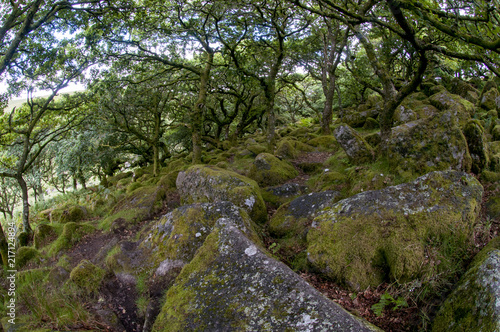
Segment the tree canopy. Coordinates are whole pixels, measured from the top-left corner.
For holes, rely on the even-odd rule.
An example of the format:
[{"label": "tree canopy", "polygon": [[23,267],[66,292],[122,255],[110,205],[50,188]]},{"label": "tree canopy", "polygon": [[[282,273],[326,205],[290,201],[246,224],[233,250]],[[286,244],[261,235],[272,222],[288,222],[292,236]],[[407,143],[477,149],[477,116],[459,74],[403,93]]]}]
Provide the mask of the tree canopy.
[{"label": "tree canopy", "polygon": [[[225,149],[246,133],[261,129],[266,132],[269,148],[273,150],[276,139],[276,125],[306,115],[321,123],[323,134],[329,134],[334,113],[356,102],[363,102],[372,94],[381,95],[383,102],[380,121],[382,143],[380,153],[384,154],[391,134],[395,109],[426,80],[458,77],[477,83],[489,77],[500,76],[500,4],[496,1],[420,1],[394,0],[378,1],[294,0],[224,1],[82,0],[54,1],[0,1],[0,77],[9,87],[2,95],[2,115],[0,119],[0,174],[3,187],[16,180],[21,192],[5,191],[1,197],[0,212],[12,216],[12,206],[22,196],[24,232],[30,233],[28,191],[41,192],[42,182],[64,191],[70,178],[84,186],[89,178],[96,175],[102,180],[111,175],[127,160],[153,165],[155,176],[173,153],[188,152],[193,163],[201,163],[204,149],[211,148]],[[71,82],[86,82],[86,92],[63,96],[59,92]],[[6,100],[23,92],[27,95],[25,105],[8,110]],[[26,178],[39,173],[37,184],[27,184]],[[48,91],[48,97],[34,98],[34,91]]]}]

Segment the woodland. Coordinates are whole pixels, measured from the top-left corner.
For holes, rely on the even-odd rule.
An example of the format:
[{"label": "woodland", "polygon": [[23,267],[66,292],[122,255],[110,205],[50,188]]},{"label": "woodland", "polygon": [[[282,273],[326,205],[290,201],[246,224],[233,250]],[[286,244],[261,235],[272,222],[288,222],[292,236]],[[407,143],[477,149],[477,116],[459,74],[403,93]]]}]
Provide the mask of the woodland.
[{"label": "woodland", "polygon": [[[0,80],[4,87],[0,95],[0,211],[3,218],[0,230],[0,248],[4,269],[8,269],[8,242],[14,238],[18,248],[34,245],[37,227],[45,222],[44,212],[68,201],[107,197],[128,171],[134,172],[132,183],[147,173],[143,179],[156,183],[179,163],[175,175],[191,166],[209,163],[247,175],[250,164],[229,167],[237,154],[269,152],[283,159],[283,149],[278,153],[281,141],[296,128],[305,128],[318,137],[330,137],[349,112],[361,105],[377,105],[376,124],[364,133],[379,133],[370,161],[351,162],[352,169],[384,165],[386,174],[395,174],[389,184],[398,184],[423,174],[398,173],[391,161],[391,142],[397,122],[395,115],[406,98],[431,86],[462,86],[465,92],[474,90],[479,93],[471,103],[480,110],[483,95],[500,84],[500,3],[496,0],[457,1],[363,0],[259,0],[215,1],[93,0],[84,1],[0,0]],[[390,316],[381,324],[388,330],[426,330],[443,294],[421,295],[406,317]],[[51,321],[53,329],[107,329],[96,323],[55,322],[55,318],[41,315],[38,327],[43,326],[43,319]],[[270,237],[265,245],[288,264],[294,255]],[[474,252],[467,252],[468,260],[494,236],[490,221],[488,231]],[[339,186],[345,198],[356,191],[356,176],[351,176],[348,188]],[[490,131],[497,125],[498,115],[481,122],[483,130]],[[251,138],[258,141],[260,145],[256,152],[240,146]],[[88,218],[90,224],[112,212],[102,210]],[[279,207],[279,203],[266,201],[269,218]],[[478,178],[487,167],[473,167],[471,172]],[[61,93],[63,89],[76,85],[84,87],[71,93]],[[445,295],[452,289],[449,285],[441,287]],[[109,231],[109,221],[98,232]],[[120,194],[131,193],[135,188],[127,188]],[[12,224],[17,225],[15,234],[8,228]],[[320,277],[308,275],[310,283]],[[463,267],[453,277],[457,278],[464,272]],[[301,264],[291,268],[305,271]],[[399,308],[394,296],[392,306]]]}]

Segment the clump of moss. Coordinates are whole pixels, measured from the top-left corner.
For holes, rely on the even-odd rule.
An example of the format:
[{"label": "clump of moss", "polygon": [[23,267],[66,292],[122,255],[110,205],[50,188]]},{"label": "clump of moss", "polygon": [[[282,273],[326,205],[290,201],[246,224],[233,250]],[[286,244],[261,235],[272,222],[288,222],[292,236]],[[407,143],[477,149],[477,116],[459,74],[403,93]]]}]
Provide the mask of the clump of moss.
[{"label": "clump of moss", "polygon": [[248,176],[256,181],[259,185],[266,186],[270,186],[279,184],[289,179],[296,177],[298,173],[293,166],[286,162],[280,160],[276,157],[267,153],[261,153],[256,157],[254,162],[249,171]]},{"label": "clump of moss", "polygon": [[87,211],[85,207],[81,206],[73,206],[68,209],[65,209],[61,214],[59,222],[62,223],[74,222],[78,222],[84,219],[87,215]]},{"label": "clump of moss", "polygon": [[140,188],[142,186],[142,182],[135,182],[131,183],[131,184],[127,186],[126,193],[129,194],[131,193],[138,188]]},{"label": "clump of moss", "polygon": [[463,132],[466,138],[468,147],[472,160],[472,166],[471,171],[477,174],[480,173],[482,169],[487,169],[489,165],[489,154],[487,140],[483,127],[478,120],[470,120],[465,126]]},{"label": "clump of moss", "polygon": [[94,292],[98,289],[101,282],[105,274],[105,271],[87,260],[83,260],[70,272],[70,279],[72,282],[86,293],[89,294]]},{"label": "clump of moss", "polygon": [[56,227],[46,224],[39,224],[35,230],[34,235],[34,244],[35,248],[39,249],[47,245],[56,239],[58,235],[58,231]]},{"label": "clump of moss", "polygon": [[26,246],[25,246],[18,248],[16,255],[16,265],[17,269],[19,269],[23,267],[29,262],[36,259],[40,260],[42,257],[41,253],[35,248]]},{"label": "clump of moss", "polygon": [[275,153],[275,155],[281,158],[291,158],[291,159],[295,158],[302,152],[311,152],[315,149],[313,147],[300,141],[288,138],[285,138],[278,142]]},{"label": "clump of moss", "polygon": [[50,249],[48,251],[49,255],[53,255],[64,249],[69,249],[86,235],[91,233],[95,231],[95,228],[93,226],[85,224],[78,224],[74,222],[69,222],[65,224],[62,232],[56,240],[50,245]]},{"label": "clump of moss", "polygon": [[338,149],[338,143],[336,142],[335,137],[330,135],[325,135],[327,136],[320,136],[312,139],[308,141],[307,142],[308,145],[315,147],[322,151],[330,151]]}]

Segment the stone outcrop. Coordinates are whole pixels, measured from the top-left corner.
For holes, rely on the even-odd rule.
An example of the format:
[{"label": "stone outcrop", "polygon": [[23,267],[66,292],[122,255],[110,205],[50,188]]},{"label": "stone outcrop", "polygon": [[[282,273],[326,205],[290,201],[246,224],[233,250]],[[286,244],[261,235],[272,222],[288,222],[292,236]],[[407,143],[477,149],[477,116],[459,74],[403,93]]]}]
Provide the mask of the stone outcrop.
[{"label": "stone outcrop", "polygon": [[264,223],[267,219],[267,211],[258,186],[255,181],[231,171],[212,166],[194,165],[179,174],[176,181],[176,186],[179,192],[183,204],[201,203],[229,201],[247,211],[251,218],[258,223]]},{"label": "stone outcrop", "polygon": [[284,182],[297,176],[298,174],[297,170],[289,163],[281,160],[269,153],[261,153],[256,157],[254,162],[249,171],[248,176],[260,185],[264,187],[276,185]]},{"label": "stone outcrop", "polygon": [[458,122],[459,125],[463,127],[475,112],[474,104],[463,98],[458,95],[452,94],[445,90],[437,93],[429,97],[430,104],[434,106],[438,109],[442,111],[447,111],[451,113],[448,121]]},{"label": "stone outcrop", "polygon": [[340,306],[324,297],[285,265],[269,256],[259,245],[248,239],[229,219],[221,218],[191,262],[183,268],[175,282],[165,295],[166,300],[153,327],[153,331],[194,331],[198,330],[209,331],[233,331],[258,330],[281,331],[287,330],[300,331],[319,331],[323,330],[348,331],[375,331],[379,329],[345,311]]},{"label": "stone outcrop", "polygon": [[[391,281],[405,282],[419,277],[436,275],[448,269],[450,264],[456,264],[456,256],[448,256],[444,242],[432,240],[445,238],[458,247],[467,248],[467,240],[472,233],[480,208],[483,189],[480,183],[472,176],[463,172],[448,171],[429,173],[411,182],[374,191],[367,191],[343,200],[326,209],[314,219],[307,236],[308,247],[307,252],[310,263],[318,270],[330,278],[347,285],[354,290],[365,289],[369,286],[376,287],[382,282]],[[427,251],[434,252],[433,258],[427,255]]]},{"label": "stone outcrop", "polygon": [[389,143],[389,161],[394,168],[418,174],[424,174],[431,171],[452,169],[456,170],[469,171],[471,167],[472,161],[469,152],[466,139],[459,127],[452,119],[454,117],[451,111],[444,111],[427,118],[418,120],[401,125],[392,129],[392,137]]},{"label": "stone outcrop", "polygon": [[373,160],[374,156],[374,152],[371,146],[364,140],[362,136],[349,126],[345,124],[342,124],[335,128],[334,133],[333,133],[337,141],[344,150],[349,158],[353,164],[365,163]]},{"label": "stone outcrop", "polygon": [[489,154],[488,143],[484,129],[478,120],[470,120],[465,126],[463,132],[466,138],[468,147],[472,160],[472,165],[471,169],[473,173],[479,174],[483,169],[488,169],[490,161],[489,158]]},{"label": "stone outcrop", "polygon": [[500,331],[500,238],[496,238],[489,243],[475,258],[469,269],[459,282],[457,286],[443,304],[434,321],[432,331],[438,332],[443,331],[468,331],[472,332],[485,331]]},{"label": "stone outcrop", "polygon": [[339,198],[341,192],[335,191],[323,191],[325,192],[312,193],[298,197],[292,201],[281,206],[270,221],[269,228],[272,234],[279,236],[284,236],[288,234],[292,234],[298,236],[303,236],[309,222],[315,215],[319,213],[325,208],[334,204]]}]

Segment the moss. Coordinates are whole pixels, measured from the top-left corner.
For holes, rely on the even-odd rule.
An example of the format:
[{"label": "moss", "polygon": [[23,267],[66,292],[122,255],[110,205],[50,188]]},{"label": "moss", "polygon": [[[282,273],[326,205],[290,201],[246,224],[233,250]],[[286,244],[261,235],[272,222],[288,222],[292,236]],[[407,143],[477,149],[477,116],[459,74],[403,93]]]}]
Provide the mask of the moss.
[{"label": "moss", "polygon": [[211,202],[229,201],[246,210],[254,221],[261,223],[267,222],[267,211],[257,183],[251,179],[231,171],[212,166],[195,165],[189,168],[187,171],[180,173],[177,179],[177,184],[181,199],[184,204]]},{"label": "moss", "polygon": [[328,169],[328,171],[325,171],[318,175],[311,177],[308,183],[315,191],[336,190],[342,191],[344,189],[349,186],[349,181],[348,177],[344,174],[333,170]]},{"label": "moss", "polygon": [[500,125],[495,125],[491,131],[492,139],[494,141],[500,141]]},{"label": "moss", "polygon": [[291,164],[280,160],[271,154],[265,153],[261,153],[256,158],[252,166],[249,171],[248,176],[262,186],[273,186],[284,182],[289,179],[296,177],[298,173]]},{"label": "moss", "polygon": [[389,144],[389,159],[391,167],[394,171],[393,173],[403,173],[407,171],[418,175],[422,175],[433,171],[453,169],[455,170],[470,171],[472,163],[472,159],[469,153],[466,139],[459,127],[453,120],[455,117],[451,111],[444,111],[434,116],[409,123],[393,128],[392,133],[392,137]]},{"label": "moss", "polygon": [[49,247],[48,252],[51,256],[55,254],[64,249],[69,249],[86,235],[91,233],[95,231],[95,228],[93,226],[85,224],[78,224],[73,222],[65,223],[63,230],[61,234]]},{"label": "moss", "polygon": [[360,164],[370,162],[373,160],[375,154],[373,149],[359,133],[346,124],[341,124],[334,129],[334,135],[339,144],[343,148],[350,160],[354,164]]},{"label": "moss", "polygon": [[30,236],[27,232],[23,231],[17,235],[16,240],[17,246],[27,246],[30,240]]},{"label": "moss", "polygon": [[500,267],[500,238],[497,237],[488,244],[475,258],[466,274],[461,279],[455,289],[441,307],[433,323],[432,331],[495,331],[500,328],[498,308],[498,281],[497,274]]},{"label": "moss", "polygon": [[490,182],[499,182],[500,180],[500,172],[486,171],[486,170],[481,173],[481,178],[483,181]]},{"label": "moss", "polygon": [[328,136],[320,136],[307,141],[307,144],[316,148],[321,151],[334,151],[338,149],[339,148],[338,144],[335,139],[335,137],[330,135],[326,135]]},{"label": "moss", "polygon": [[116,186],[119,181],[128,178],[130,178],[128,181],[131,181],[131,177],[133,176],[133,173],[131,172],[123,172],[125,173],[120,173],[107,179],[108,183],[108,186]]},{"label": "moss", "polygon": [[500,218],[500,196],[496,196],[488,199],[486,203],[486,212],[488,217],[492,219],[496,219]]},{"label": "moss", "polygon": [[286,138],[279,141],[276,148],[275,155],[281,158],[291,158],[291,159],[295,158],[302,152],[311,152],[315,149],[313,147],[300,141],[288,138]]},{"label": "moss", "polygon": [[61,215],[60,218],[59,222],[65,224],[63,223],[74,222],[78,222],[82,221],[86,216],[87,218],[87,211],[85,207],[81,206],[73,206],[69,208],[64,210]]},{"label": "moss", "polygon": [[70,272],[70,280],[77,286],[83,290],[88,294],[96,292],[105,274],[105,271],[87,260],[83,260]]},{"label": "moss", "polygon": [[158,185],[166,189],[172,189],[176,188],[176,181],[179,171],[172,171],[161,177],[158,183]]},{"label": "moss", "polygon": [[45,224],[39,224],[35,230],[34,235],[34,244],[35,248],[39,249],[49,244],[55,240],[59,234],[61,230],[61,227],[57,227]]},{"label": "moss", "polygon": [[[402,283],[421,278],[432,278],[441,274],[443,278],[452,276],[453,266],[463,262],[465,253],[473,245],[469,241],[480,207],[482,188],[478,181],[465,173],[443,172],[436,172],[418,179],[413,183],[363,193],[339,202],[314,219],[314,227],[307,233],[308,257],[315,267],[331,278],[347,285],[354,290],[377,286],[383,282],[397,282]],[[432,258],[427,252],[433,252]]]},{"label": "moss", "polygon": [[483,127],[478,120],[470,120],[465,126],[463,132],[466,138],[470,155],[472,159],[472,172],[479,174],[483,169],[487,169],[489,165],[489,154],[486,135]]},{"label": "moss", "polygon": [[28,247],[24,246],[17,249],[16,258],[16,265],[17,269],[21,269],[23,267],[29,262],[35,260],[40,260],[42,257],[41,253],[36,249],[32,247]]},{"label": "moss", "polygon": [[129,185],[128,185],[126,189],[126,193],[129,194],[131,193],[138,188],[140,188],[142,186],[142,182],[134,182]]},{"label": "moss", "polygon": [[365,122],[363,126],[363,129],[367,130],[376,129],[380,127],[379,122],[371,117],[368,117]]},{"label": "moss", "polygon": [[165,296],[166,301],[153,326],[153,331],[181,331],[185,330],[185,314],[191,312],[195,309],[190,305],[197,294],[193,289],[185,286],[194,275],[199,271],[203,271],[207,269],[217,256],[218,246],[218,232],[212,232],[206,239],[202,248],[197,253],[194,259],[187,265],[183,268],[174,285],[170,287]]}]

